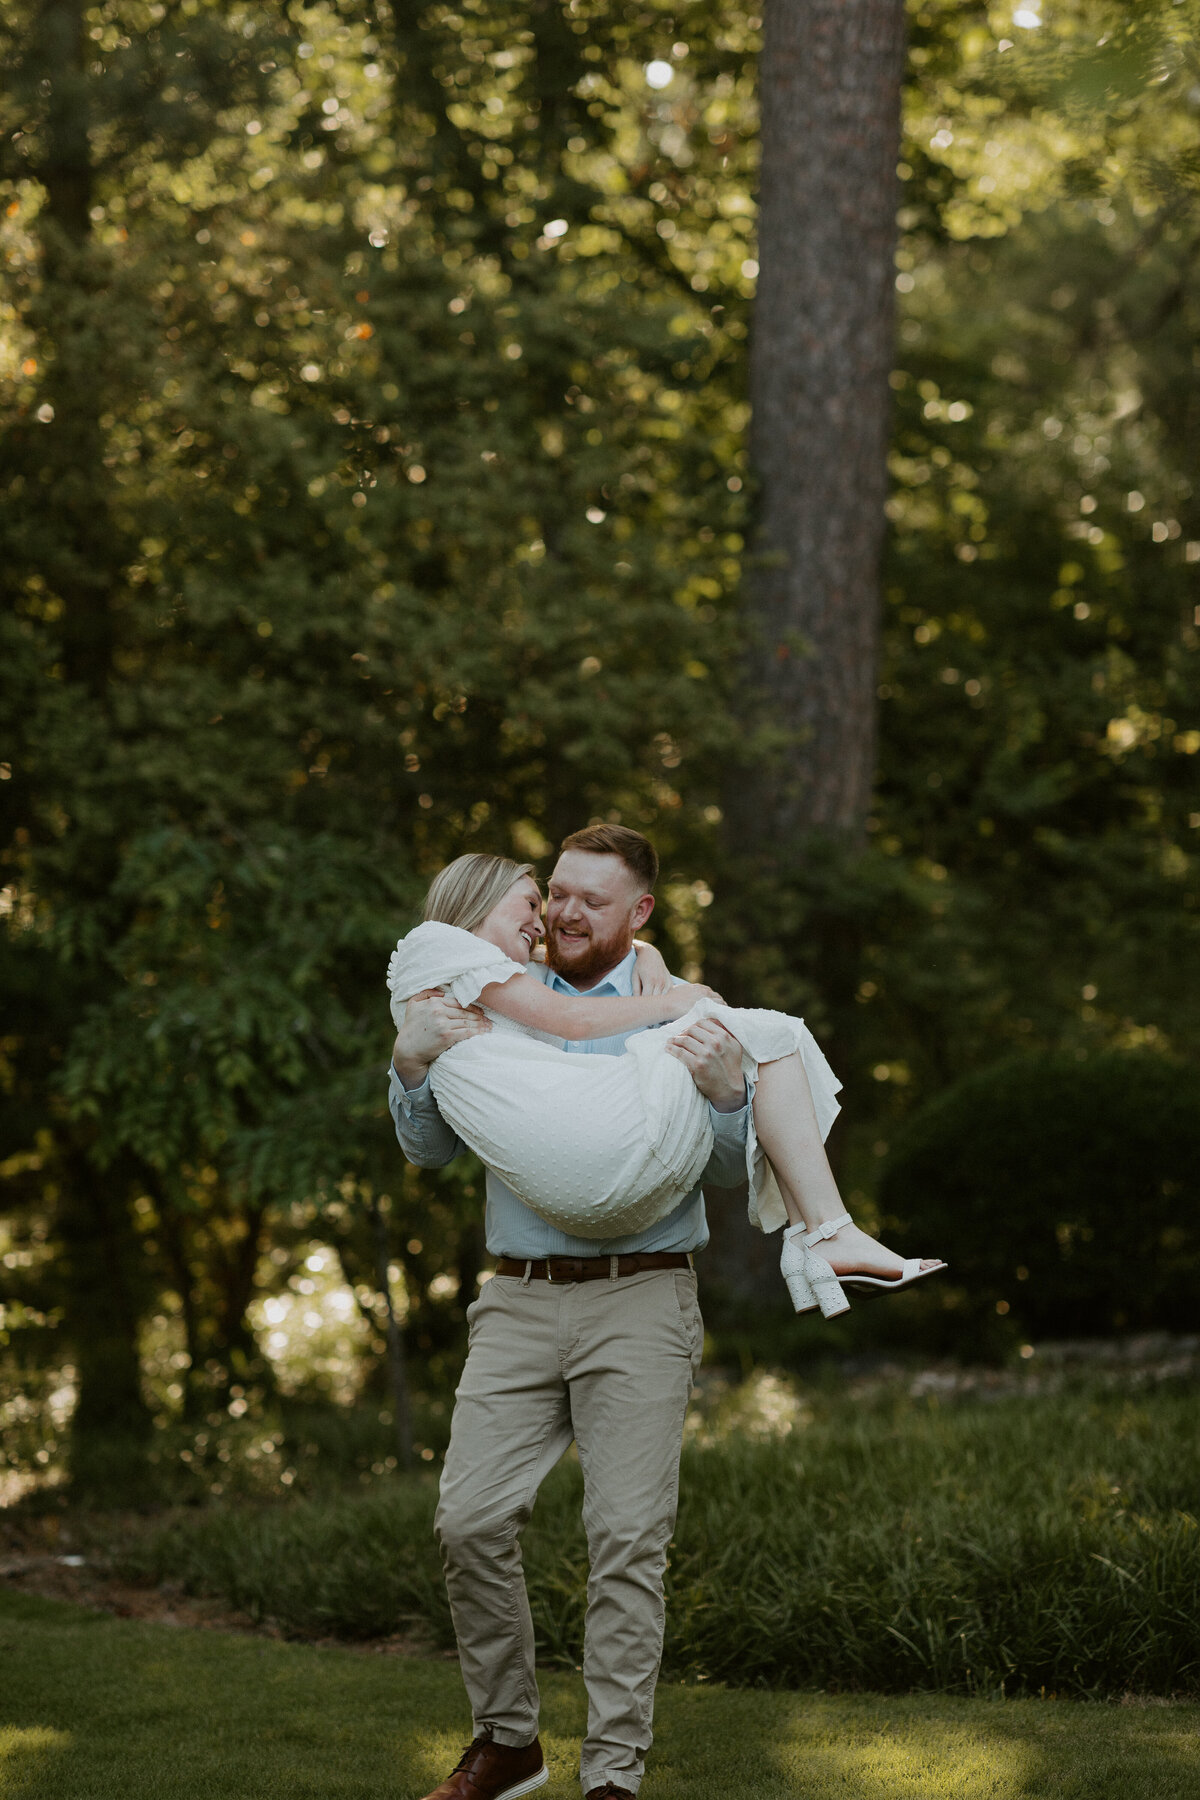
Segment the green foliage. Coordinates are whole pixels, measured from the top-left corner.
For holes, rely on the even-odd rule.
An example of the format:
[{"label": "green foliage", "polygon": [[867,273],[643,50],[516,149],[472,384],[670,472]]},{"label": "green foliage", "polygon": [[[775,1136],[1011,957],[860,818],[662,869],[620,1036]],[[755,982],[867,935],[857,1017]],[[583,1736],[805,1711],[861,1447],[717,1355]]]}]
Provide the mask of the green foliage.
[{"label": "green foliage", "polygon": [[[677,268],[651,197],[613,192],[606,222],[588,223],[592,199],[670,120],[627,66],[597,72],[565,16],[558,46],[491,56],[498,43],[532,43],[520,11],[500,8],[474,38],[385,30],[310,8],[301,41],[281,8],[197,8],[185,34],[133,3],[43,42],[32,8],[7,21],[27,127],[7,163],[10,368],[3,447],[6,714],[10,723],[7,982],[24,1001],[12,1050],[9,1141],[21,1205],[92,1168],[116,1194],[113,1219],[133,1209],[152,1279],[180,1296],[193,1388],[244,1376],[253,1354],[244,1321],[265,1236],[287,1212],[401,1183],[382,1110],[381,963],[431,871],[469,842],[526,853],[614,805],[672,842],[712,836],[699,793],[684,806],[663,772],[729,730],[711,696],[724,639],[713,603],[733,588],[741,502],[729,488],[744,411],[713,373],[745,325],[712,313],[709,276]],[[740,314],[748,209],[733,207],[719,269]],[[736,110],[733,39],[708,53],[722,117]],[[475,1227],[450,1210],[441,1268],[464,1260]],[[551,106],[566,70],[595,97]],[[726,153],[707,143],[698,206]],[[551,188],[567,230],[543,234]]]},{"label": "green foliage", "polygon": [[[821,1420],[783,1439],[755,1442],[741,1435],[685,1452],[679,1519],[669,1558],[665,1668],[677,1676],[753,1684],[989,1693],[1194,1692],[1200,1679],[1200,1546],[1190,1508],[1197,1478],[1194,1392],[1131,1398],[1075,1390],[1050,1399],[1024,1396],[945,1409],[893,1402],[870,1409],[841,1392]],[[441,1644],[453,1640],[432,1534],[433,1484],[409,1482],[356,1499],[322,1500],[256,1512],[226,1510],[178,1520],[131,1551],[127,1566],[146,1578],[183,1580],[191,1591],[221,1594],[256,1616],[301,1632],[387,1633],[417,1617]],[[574,1667],[581,1658],[587,1551],[580,1521],[581,1476],[576,1464],[563,1464],[546,1484],[523,1547],[540,1655]]]},{"label": "green foliage", "polygon": [[[165,1295],[186,1336],[180,1406],[191,1417],[271,1385],[245,1311],[319,1213],[359,1277],[370,1268],[359,1215],[382,1192],[420,1349],[451,1356],[428,1285],[453,1274],[466,1301],[478,1262],[477,1171],[465,1164],[435,1184],[402,1173],[382,1109],[382,959],[434,868],[467,845],[540,856],[583,819],[616,816],[652,832],[665,856],[662,931],[685,966],[707,957],[744,997],[807,1011],[850,1089],[843,1168],[855,1206],[869,1202],[885,1143],[916,1104],[1007,1050],[1149,1044],[1195,1055],[1197,766],[1195,402],[1194,6],[1075,0],[1002,52],[989,15],[932,0],[912,12],[879,794],[868,848],[781,846],[775,869],[740,869],[719,844],[720,800],[746,751],[731,721],[739,638],[736,599],[752,484],[745,462],[745,354],[753,293],[756,15],[716,0],[687,12],[618,0],[589,14],[504,0],[404,13],[199,0],[183,15],[135,0],[44,10],[24,0],[4,13],[0,233],[8,262],[0,318],[0,709],[5,720],[2,1151],[6,1320],[33,1358],[112,1388],[114,1417],[141,1406],[131,1352]],[[122,1307],[100,1322],[66,1278],[86,1243],[125,1272]],[[644,80],[651,55],[675,71],[665,89]]]},{"label": "green foliage", "polygon": [[1022,31],[976,9],[922,2],[912,8],[897,279],[899,316],[880,699],[880,766],[869,848],[779,845],[766,871],[722,866],[707,939],[722,979],[746,1001],[761,993],[809,1014],[849,1091],[841,1171],[859,1206],[870,1199],[887,1144],[906,1116],[965,1072],[1014,1051],[1150,1046],[1195,1058],[1200,728],[1200,520],[1194,473],[1197,195],[1194,149],[1195,6],[1079,4],[1049,10],[1040,29]]},{"label": "green foliage", "polygon": [[1195,611],[1199,526],[1192,454],[1197,291],[1193,273],[1197,190],[1189,110],[1194,8],[1068,7],[1001,54],[978,18],[957,8],[922,8],[917,15],[907,129],[896,419],[877,842],[939,883],[919,963],[961,986],[961,1003],[917,1004],[918,1079],[925,1092],[1002,1048],[1156,1041],[1195,1054],[1195,1015],[1185,999],[1196,977],[1196,721],[1200,718]]},{"label": "green foliage", "polygon": [[184,1514],[150,1543],[131,1552],[126,1566],[131,1574],[181,1581],[186,1591],[219,1594],[254,1620],[273,1619],[295,1631],[366,1638],[419,1627],[443,1647],[453,1645],[453,1632],[432,1527],[435,1485],[428,1479],[398,1484],[354,1500],[306,1501],[249,1512],[209,1511],[191,1520]]},{"label": "green foliage", "polygon": [[1086,1060],[1047,1054],[1012,1058],[958,1082],[914,1116],[895,1141],[883,1172],[878,1200],[886,1215],[902,1223],[906,1243],[937,1243],[950,1263],[963,1323],[977,1331],[989,1314],[1000,1313],[1014,1330],[1039,1338],[1105,1333],[1118,1329],[1190,1329],[1194,1324],[1200,1241],[1197,1231],[1197,1184],[1200,1179],[1200,1077],[1195,1069],[1149,1053],[1113,1052]]}]

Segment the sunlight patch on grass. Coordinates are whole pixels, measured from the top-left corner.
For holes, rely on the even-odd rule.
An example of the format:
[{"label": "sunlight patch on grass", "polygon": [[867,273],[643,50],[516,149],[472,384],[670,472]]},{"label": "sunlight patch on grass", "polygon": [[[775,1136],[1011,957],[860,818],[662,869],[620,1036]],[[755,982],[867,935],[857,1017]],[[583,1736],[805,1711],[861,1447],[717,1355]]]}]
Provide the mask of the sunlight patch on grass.
[{"label": "sunlight patch on grass", "polygon": [[[831,1695],[662,1686],[658,1698],[655,1739],[644,1800],[969,1800],[1167,1800],[1200,1800],[1200,1741],[1194,1732],[1200,1708],[1174,1702],[1136,1709],[1092,1702],[975,1700],[944,1696]],[[560,1800],[553,1782],[547,1800]]]},{"label": "sunlight patch on grass", "polygon": [[48,1727],[21,1727],[0,1724],[0,1795],[17,1791],[12,1782],[23,1782],[33,1761],[42,1759],[48,1752],[60,1750],[70,1743],[70,1733]]},{"label": "sunlight patch on grass", "polygon": [[800,1715],[776,1755],[778,1769],[798,1797],[852,1792],[858,1800],[943,1800],[1015,1800],[1027,1794],[1036,1759],[1029,1745],[1018,1741],[997,1742],[995,1737],[943,1716],[934,1720],[871,1717],[856,1722],[840,1708],[831,1713],[822,1706],[817,1720]]}]

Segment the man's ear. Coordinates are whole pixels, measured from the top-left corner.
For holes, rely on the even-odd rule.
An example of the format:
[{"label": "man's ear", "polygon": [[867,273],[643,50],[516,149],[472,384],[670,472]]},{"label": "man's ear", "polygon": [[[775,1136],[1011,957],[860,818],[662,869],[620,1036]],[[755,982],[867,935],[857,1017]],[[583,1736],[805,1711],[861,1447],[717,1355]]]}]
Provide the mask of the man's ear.
[{"label": "man's ear", "polygon": [[640,897],[631,916],[632,927],[635,932],[645,924],[654,910],[655,900],[653,895],[647,893]]}]

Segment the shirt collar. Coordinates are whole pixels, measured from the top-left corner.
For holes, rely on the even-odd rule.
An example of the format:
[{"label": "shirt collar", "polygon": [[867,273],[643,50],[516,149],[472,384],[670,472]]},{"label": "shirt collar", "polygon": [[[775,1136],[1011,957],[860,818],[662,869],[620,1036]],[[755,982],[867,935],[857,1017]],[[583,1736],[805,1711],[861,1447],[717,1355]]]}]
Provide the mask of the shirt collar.
[{"label": "shirt collar", "polygon": [[[609,995],[623,997],[632,997],[634,972],[636,961],[636,948],[633,948],[598,984],[584,991],[589,996]],[[550,984],[553,989],[577,996],[581,991],[556,972],[550,971]]]}]

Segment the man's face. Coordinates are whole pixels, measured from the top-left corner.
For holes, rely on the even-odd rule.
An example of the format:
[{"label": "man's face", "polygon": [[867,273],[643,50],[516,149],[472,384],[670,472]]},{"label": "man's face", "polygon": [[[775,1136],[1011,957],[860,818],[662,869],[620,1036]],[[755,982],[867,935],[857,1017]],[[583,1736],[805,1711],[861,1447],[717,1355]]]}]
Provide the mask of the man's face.
[{"label": "man's face", "polygon": [[561,854],[549,884],[546,917],[547,958],[550,968],[578,987],[593,985],[629,953],[635,933],[653,911],[654,897],[643,892],[633,872],[619,856],[569,849]]}]

